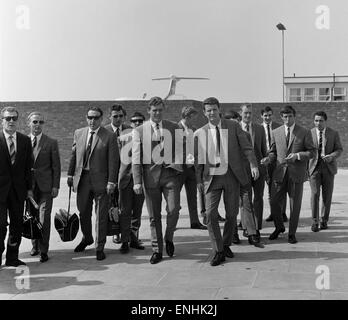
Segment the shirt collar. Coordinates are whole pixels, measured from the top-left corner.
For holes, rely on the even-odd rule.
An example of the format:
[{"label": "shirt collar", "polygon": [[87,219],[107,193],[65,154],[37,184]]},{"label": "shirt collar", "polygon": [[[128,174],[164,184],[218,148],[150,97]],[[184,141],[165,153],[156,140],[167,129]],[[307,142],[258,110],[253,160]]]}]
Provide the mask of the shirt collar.
[{"label": "shirt collar", "polygon": [[[36,136],[37,141],[37,145],[38,144],[42,136],[42,131],[40,134]],[[31,140],[32,142],[35,136],[33,134],[29,135],[31,136]]]},{"label": "shirt collar", "polygon": [[[97,134],[100,128],[99,126],[98,129],[94,130],[95,134]],[[92,131],[89,127],[89,129],[88,133],[89,135]]]},{"label": "shirt collar", "polygon": [[245,129],[247,125],[249,126],[249,131],[251,128],[251,123],[248,123],[248,124],[244,122],[242,120],[241,122],[242,128]]},{"label": "shirt collar", "polygon": [[[326,130],[326,126],[322,131],[323,134],[325,135]],[[316,130],[317,135],[319,135],[320,131],[317,127]]]},{"label": "shirt collar", "polygon": [[116,131],[118,128],[121,133],[122,130],[122,124],[118,127],[114,126],[112,122],[111,125],[111,126],[114,132],[116,132]]},{"label": "shirt collar", "polygon": [[[288,128],[290,128],[290,132],[292,132],[294,128],[295,124],[295,122],[293,125]],[[288,127],[284,125],[285,129],[285,132],[287,132],[287,129]]]},{"label": "shirt collar", "polygon": [[[157,123],[151,120],[151,119],[149,120],[151,125],[155,130]],[[158,123],[160,128],[164,127],[162,125],[162,121],[161,121]]]},{"label": "shirt collar", "polygon": [[[10,134],[8,134],[4,129],[3,131],[4,135],[7,141],[8,137],[9,139]],[[16,131],[13,135],[12,133],[12,137],[16,140],[17,138]]]},{"label": "shirt collar", "polygon": [[264,122],[262,123],[265,128],[267,128],[268,125],[269,125],[271,129],[272,126],[272,121],[268,124],[266,122]]},{"label": "shirt collar", "polygon": [[[215,129],[216,127],[216,125],[214,125],[209,122],[209,125],[211,129]],[[217,126],[219,127],[220,130],[221,128],[221,120],[220,120]]]}]

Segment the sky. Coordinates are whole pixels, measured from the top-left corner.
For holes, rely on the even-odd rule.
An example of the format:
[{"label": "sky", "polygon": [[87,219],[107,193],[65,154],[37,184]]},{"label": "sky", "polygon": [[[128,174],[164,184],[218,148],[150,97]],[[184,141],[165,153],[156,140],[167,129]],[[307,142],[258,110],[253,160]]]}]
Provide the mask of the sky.
[{"label": "sky", "polygon": [[[222,102],[276,102],[282,100],[282,65],[281,32],[275,26],[280,22],[287,26],[284,34],[285,54],[285,76],[328,75],[348,75],[348,1],[334,0],[114,0],[0,0],[0,101],[110,100],[122,98],[139,99],[146,93],[148,98],[155,95],[163,97],[167,92],[170,81],[151,81],[156,77],[165,77],[171,74],[190,77],[206,77],[210,80],[188,80],[178,82],[176,93],[189,99],[201,100],[214,95]],[[316,11],[320,5],[326,5],[325,11]]]}]

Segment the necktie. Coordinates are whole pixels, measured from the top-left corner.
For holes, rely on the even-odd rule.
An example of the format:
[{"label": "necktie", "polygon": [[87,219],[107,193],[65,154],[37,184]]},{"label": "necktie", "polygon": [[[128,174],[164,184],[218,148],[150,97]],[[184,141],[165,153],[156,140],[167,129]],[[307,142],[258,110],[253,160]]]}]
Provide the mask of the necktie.
[{"label": "necktie", "polygon": [[34,138],[32,142],[32,148],[34,149],[36,147],[37,143],[37,138],[35,135]]},{"label": "necktie", "polygon": [[288,126],[287,129],[286,142],[287,148],[289,146],[290,134],[290,129]]},{"label": "necktie", "polygon": [[321,131],[319,131],[319,140],[318,155],[318,159],[321,159],[322,153],[322,136],[323,132]]},{"label": "necktie", "polygon": [[220,133],[219,128],[220,127],[216,126],[216,143],[217,141],[216,150],[216,155],[219,156],[220,156],[221,146]]},{"label": "necktie", "polygon": [[10,134],[9,138],[8,138],[10,143],[9,144],[10,150],[9,150],[11,162],[12,166],[13,165],[15,161],[16,155],[15,144],[14,146],[13,136],[11,135]]},{"label": "necktie", "polygon": [[271,139],[270,130],[270,126],[271,125],[267,124],[267,129],[268,141],[269,149],[271,146]]},{"label": "necktie", "polygon": [[118,138],[120,134],[120,130],[118,127],[116,130],[116,135]]},{"label": "necktie", "polygon": [[250,133],[249,132],[249,124],[246,124],[245,126],[246,132]]},{"label": "necktie", "polygon": [[92,143],[93,141],[93,135],[96,133],[92,131],[90,133],[90,137],[88,143],[85,154],[84,155],[84,166],[83,166],[84,168],[87,167],[88,161],[90,156]]}]

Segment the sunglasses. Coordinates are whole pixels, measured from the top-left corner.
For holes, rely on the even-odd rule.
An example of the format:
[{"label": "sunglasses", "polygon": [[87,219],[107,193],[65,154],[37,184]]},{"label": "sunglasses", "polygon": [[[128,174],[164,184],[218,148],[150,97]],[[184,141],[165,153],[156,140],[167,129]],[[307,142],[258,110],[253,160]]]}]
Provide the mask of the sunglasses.
[{"label": "sunglasses", "polygon": [[8,122],[10,122],[12,119],[14,122],[18,120],[18,116],[6,116],[8,117],[3,117],[3,119],[4,119]]},{"label": "sunglasses", "polygon": [[134,123],[138,122],[143,123],[143,120],[141,119],[132,119],[131,122]]},{"label": "sunglasses", "polygon": [[114,117],[115,119],[118,118],[122,118],[125,116],[123,115],[113,115],[113,119]]},{"label": "sunglasses", "polygon": [[38,124],[38,123],[42,125],[43,123],[44,125],[44,121],[42,120],[38,121],[40,120],[33,120],[32,123],[34,124]]},{"label": "sunglasses", "polygon": [[97,120],[98,120],[102,117],[100,116],[88,116],[87,114],[87,119],[90,120],[94,120],[92,119]]}]

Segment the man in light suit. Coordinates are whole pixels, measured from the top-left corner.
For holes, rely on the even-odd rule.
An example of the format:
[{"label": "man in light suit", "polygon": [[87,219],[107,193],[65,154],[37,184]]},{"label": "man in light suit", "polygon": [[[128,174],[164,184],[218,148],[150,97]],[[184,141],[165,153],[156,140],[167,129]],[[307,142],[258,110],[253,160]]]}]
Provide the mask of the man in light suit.
[{"label": "man in light suit", "polygon": [[341,154],[343,150],[338,132],[334,130],[326,125],[327,119],[327,114],[323,111],[319,111],[314,114],[314,123],[315,127],[311,131],[315,147],[319,150],[309,162],[309,170],[311,193],[311,206],[313,223],[311,229],[314,233],[319,231],[319,208],[320,188],[322,192],[322,204],[320,222],[320,229],[323,230],[328,228],[327,223],[329,219],[334,183],[334,177],[337,172],[337,164],[336,160]]},{"label": "man in light suit", "polygon": [[[125,122],[127,114],[125,109],[119,104],[115,104],[110,107],[110,123],[104,127],[109,131],[114,133],[117,139],[118,144],[119,152],[120,153],[121,146],[119,142],[120,135],[124,133],[128,134],[132,130],[131,126],[127,125]],[[124,254],[129,252],[129,244],[128,246],[129,238],[130,222],[131,220],[130,213],[127,209],[124,214],[119,217],[120,230],[121,238],[119,234],[113,236],[113,242],[118,244],[121,243],[120,252]],[[122,205],[120,202],[119,204],[121,207]],[[121,199],[117,199],[120,201],[121,203]]]},{"label": "man in light suit", "polygon": [[155,264],[161,261],[163,257],[163,242],[161,214],[162,193],[166,201],[167,219],[167,227],[165,233],[164,239],[168,256],[172,257],[174,253],[174,247],[173,238],[179,215],[180,205],[180,182],[182,171],[183,156],[182,149],[183,138],[182,131],[177,124],[163,119],[164,102],[160,97],[154,97],[149,100],[148,109],[150,119],[141,126],[133,129],[132,168],[134,183],[134,190],[136,194],[141,194],[144,190],[146,203],[150,220],[151,237],[153,254],[150,260],[150,264]]},{"label": "man in light suit", "polygon": [[51,221],[51,214],[53,199],[58,196],[60,183],[61,168],[58,144],[57,140],[51,138],[44,134],[43,135],[44,117],[40,112],[32,112],[28,117],[28,125],[30,129],[30,136],[32,143],[33,156],[34,160],[33,171],[33,186],[34,198],[39,206],[39,218],[43,227],[42,232],[43,238],[39,240],[32,240],[33,247],[31,251],[31,257],[40,254],[40,262],[46,262],[48,259],[48,255]]},{"label": "man in light suit", "polygon": [[181,190],[184,185],[185,187],[187,200],[190,220],[191,229],[198,229],[205,230],[208,228],[200,223],[198,216],[197,203],[197,184],[195,172],[194,162],[188,163],[190,157],[194,158],[193,157],[193,133],[197,129],[193,127],[193,123],[194,119],[198,112],[195,108],[190,106],[182,107],[182,118],[178,124],[179,128],[183,130],[184,137],[183,150],[183,171],[181,185]]},{"label": "man in light suit", "polygon": [[242,119],[240,123],[242,129],[250,135],[256,158],[260,175],[257,180],[251,180],[251,183],[253,191],[253,206],[255,215],[257,231],[258,236],[260,236],[259,230],[263,229],[262,228],[263,210],[263,198],[265,182],[266,172],[266,167],[260,163],[263,158],[267,156],[266,136],[264,131],[261,125],[252,122],[252,106],[249,104],[242,104],[240,108],[240,112]]},{"label": "man in light suit", "polygon": [[95,243],[97,260],[101,260],[105,259],[104,247],[106,242],[109,201],[109,196],[114,192],[117,179],[119,164],[119,154],[115,135],[103,127],[101,127],[103,112],[99,107],[89,107],[86,118],[87,118],[88,127],[82,128],[75,131],[71,157],[68,172],[68,186],[73,188],[77,195],[77,205],[80,215],[81,228],[83,236],[82,240],[79,245],[75,248],[75,252],[83,252],[87,246],[93,244],[92,225],[91,220],[93,201],[95,201],[96,221],[96,239]]},{"label": "man in light suit", "polygon": [[[195,153],[196,177],[198,186],[205,194],[207,213],[207,225],[213,249],[214,256],[210,264],[215,267],[225,261],[225,257],[232,258],[234,255],[230,248],[236,225],[236,219],[239,207],[240,185],[247,185],[248,179],[243,162],[242,153],[248,159],[251,165],[252,178],[257,179],[259,175],[258,167],[252,146],[238,123],[230,120],[221,119],[220,105],[218,99],[211,97],[204,100],[203,105],[204,113],[209,122],[195,132]],[[218,221],[218,207],[223,190],[226,213],[226,220],[222,237]]]},{"label": "man in light suit", "polygon": [[[275,129],[282,126],[273,120],[273,111],[271,107],[267,106],[261,110],[262,126],[264,129],[266,137],[267,152],[269,152],[271,145],[271,132]],[[275,163],[270,164],[265,167],[267,172],[266,177],[266,182],[268,186],[268,194],[269,206],[271,203],[271,195],[272,177],[273,171],[275,167]],[[289,221],[286,215],[286,207],[287,199],[286,194],[282,203],[282,211],[283,221],[285,222]],[[268,222],[274,221],[270,213],[269,215],[265,220]]]},{"label": "man in light suit", "polygon": [[[139,230],[141,223],[141,217],[144,200],[144,193],[136,194],[133,189],[134,184],[133,181],[131,160],[132,134],[132,130],[122,132],[119,138],[120,158],[120,167],[118,179],[118,183],[121,215],[120,216],[122,239],[123,246],[121,246],[121,253],[126,253],[122,248],[128,248],[128,241],[126,247],[123,240],[130,241],[129,247],[137,249],[144,250],[145,248],[139,241]],[[144,115],[136,111],[130,119],[133,129],[143,124],[145,120]]]},{"label": "man in light suit", "polygon": [[275,230],[269,237],[270,240],[277,239],[280,233],[284,233],[285,229],[282,217],[281,209],[281,201],[287,192],[290,199],[290,218],[289,225],[288,242],[292,244],[297,243],[296,234],[301,207],[303,191],[303,184],[307,178],[307,166],[308,160],[314,156],[315,148],[310,131],[296,124],[295,121],[296,111],[292,106],[287,105],[281,109],[281,115],[284,125],[276,129],[272,133],[272,137],[271,148],[268,156],[261,161],[266,165],[270,163],[277,162],[273,174],[273,182],[271,194],[271,214],[274,220]]},{"label": "man in light suit", "polygon": [[0,132],[0,266],[2,263],[2,255],[5,250],[4,242],[7,234],[7,216],[10,220],[9,229],[9,234],[7,243],[6,258],[5,265],[16,267],[26,264],[18,258],[23,228],[23,220],[24,202],[27,197],[33,197],[32,186],[32,175],[31,171],[32,165],[32,150],[29,136],[17,132],[18,120],[19,113],[15,107],[9,106],[1,109],[2,125],[2,129]]}]

